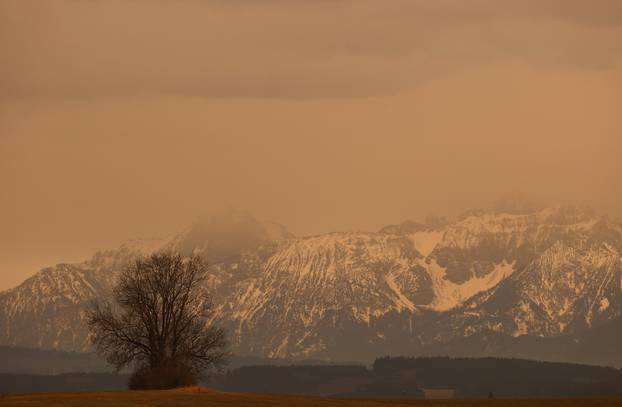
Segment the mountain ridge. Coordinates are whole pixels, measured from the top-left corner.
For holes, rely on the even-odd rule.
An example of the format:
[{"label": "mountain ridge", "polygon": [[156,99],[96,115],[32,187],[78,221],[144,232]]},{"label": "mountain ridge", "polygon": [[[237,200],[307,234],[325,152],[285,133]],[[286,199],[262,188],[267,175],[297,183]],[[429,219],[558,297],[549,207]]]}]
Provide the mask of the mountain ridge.
[{"label": "mountain ridge", "polygon": [[583,207],[555,207],[509,214],[498,210],[468,212],[455,219],[420,223],[408,221],[372,232],[338,232],[297,238],[279,224],[258,221],[246,213],[231,213],[223,217],[200,220],[173,238],[154,240],[130,240],[115,250],[101,251],[85,262],[47,267],[17,287],[0,293],[0,344],[81,351],[88,349],[88,336],[83,323],[82,311],[92,299],[109,297],[116,274],[136,258],[162,249],[202,255],[211,263],[207,285],[217,306],[216,320],[228,330],[235,353],[266,357],[316,358],[334,360],[366,360],[382,354],[413,354],[436,345],[462,340],[487,331],[511,337],[530,336],[546,338],[578,333],[622,316],[621,269],[622,226]]}]

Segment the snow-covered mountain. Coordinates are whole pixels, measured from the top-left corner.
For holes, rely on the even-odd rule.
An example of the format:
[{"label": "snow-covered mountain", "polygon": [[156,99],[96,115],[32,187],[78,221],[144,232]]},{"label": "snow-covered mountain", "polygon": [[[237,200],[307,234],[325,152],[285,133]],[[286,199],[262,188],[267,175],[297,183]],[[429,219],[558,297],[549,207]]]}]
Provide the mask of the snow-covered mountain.
[{"label": "snow-covered mountain", "polygon": [[343,232],[310,237],[295,237],[278,224],[257,221],[249,215],[233,212],[201,221],[171,239],[128,242],[116,250],[101,252],[84,263],[46,268],[16,288],[0,293],[0,344],[78,350],[89,348],[81,312],[93,298],[109,296],[116,274],[138,256],[163,249],[205,255],[211,263],[208,283],[218,309],[217,318],[229,331],[234,353],[258,356],[366,360],[382,354],[414,354],[424,349],[491,333],[511,338],[526,335],[546,338],[580,333],[622,316],[622,226],[583,207],[520,210],[513,208],[468,212],[454,221],[410,222],[386,227],[377,232]]},{"label": "snow-covered mountain", "polygon": [[171,238],[159,239],[133,239],[123,244],[117,249],[97,252],[91,259],[77,264],[61,264],[43,269],[17,287],[0,293],[0,344],[5,345],[80,351],[88,348],[87,332],[82,313],[92,300],[110,296],[116,275],[137,258],[161,250],[167,250],[190,254],[204,253],[210,262],[219,262],[243,252],[255,250],[261,245],[292,237],[282,226],[269,222],[259,222],[245,212],[230,211],[217,216],[197,221],[182,233]]},{"label": "snow-covered mountain", "polygon": [[[439,320],[438,324],[446,329],[445,337],[452,335],[467,336],[477,332],[488,330],[508,334],[512,336],[531,335],[546,337],[580,331],[616,318],[622,314],[622,231],[620,225],[599,217],[588,211],[580,211],[575,208],[560,208],[556,210],[548,210],[528,216],[506,217],[503,222],[511,221],[516,232],[505,236],[506,241],[510,242],[503,256],[504,261],[512,264],[515,271],[492,288],[473,296]],[[499,245],[489,245],[491,252],[498,253]]]}]

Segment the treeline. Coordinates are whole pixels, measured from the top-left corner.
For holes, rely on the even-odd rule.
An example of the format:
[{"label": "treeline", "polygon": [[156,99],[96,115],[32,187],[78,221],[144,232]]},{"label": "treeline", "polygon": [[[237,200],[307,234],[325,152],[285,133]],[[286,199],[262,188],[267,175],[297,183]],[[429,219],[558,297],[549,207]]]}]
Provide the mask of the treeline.
[{"label": "treeline", "polygon": [[[247,363],[265,363],[261,365],[232,368],[224,374],[213,375],[206,384],[220,390],[234,392],[293,394],[361,398],[422,398],[433,390],[444,390],[443,394],[461,398],[485,398],[491,395],[497,398],[608,396],[622,395],[622,371],[612,368],[575,364],[542,362],[518,359],[480,358],[453,358],[441,357],[419,358],[385,357],[376,360],[370,368],[360,365],[268,365],[269,361],[251,358],[243,361]],[[126,390],[128,375],[105,373],[75,373],[54,375],[10,374],[0,373],[0,394],[18,393]],[[276,363],[286,363],[281,359]]]},{"label": "treeline", "polygon": [[363,366],[319,366],[309,365],[269,366],[247,366],[232,370],[223,375],[215,376],[209,381],[209,385],[221,390],[235,392],[286,394],[313,395],[349,395],[372,383],[372,376],[370,371]]},{"label": "treeline", "polygon": [[496,397],[505,398],[528,397],[563,397],[622,394],[622,371],[614,368],[574,364],[545,362],[517,359],[485,358],[453,358],[431,357],[429,358],[382,358],[375,361],[372,370],[381,376],[390,376],[403,371],[416,372],[418,385],[424,388],[445,388],[456,389],[456,397],[481,397],[491,393]]},{"label": "treeline", "polygon": [[616,395],[622,395],[622,373],[619,369],[574,364],[554,363],[515,359],[483,358],[386,358],[376,359],[371,370],[361,366],[262,366],[242,367],[212,378],[210,384],[218,389],[235,392],[276,393],[367,398],[421,398],[429,390],[449,390],[457,398],[485,398],[490,396],[498,398],[564,397]]}]

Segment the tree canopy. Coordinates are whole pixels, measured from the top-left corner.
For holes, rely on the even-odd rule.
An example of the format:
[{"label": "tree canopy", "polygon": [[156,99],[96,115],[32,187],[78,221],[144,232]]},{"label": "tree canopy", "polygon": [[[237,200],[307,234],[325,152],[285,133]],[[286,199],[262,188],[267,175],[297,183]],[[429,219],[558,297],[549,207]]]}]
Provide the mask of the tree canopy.
[{"label": "tree canopy", "polygon": [[214,314],[211,299],[206,289],[207,266],[199,256],[187,257],[172,253],[156,253],[147,258],[138,259],[121,273],[113,292],[113,302],[96,303],[88,310],[87,319],[91,334],[90,338],[99,353],[104,355],[107,361],[118,369],[128,366],[134,366],[140,371],[154,371],[175,366],[177,370],[184,371],[196,377],[209,369],[220,366],[227,358],[225,332],[212,323]]}]

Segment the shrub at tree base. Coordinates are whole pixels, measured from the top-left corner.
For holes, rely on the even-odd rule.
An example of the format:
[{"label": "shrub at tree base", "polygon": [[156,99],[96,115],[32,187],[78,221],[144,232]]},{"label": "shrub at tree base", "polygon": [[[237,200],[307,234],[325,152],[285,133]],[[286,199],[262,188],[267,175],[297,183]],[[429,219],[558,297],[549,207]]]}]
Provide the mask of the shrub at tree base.
[{"label": "shrub at tree base", "polygon": [[190,369],[186,366],[174,363],[170,363],[159,367],[153,368],[146,366],[140,368],[132,374],[129,380],[128,386],[130,390],[156,390],[171,389],[175,388],[193,386],[197,384],[197,379]]}]

